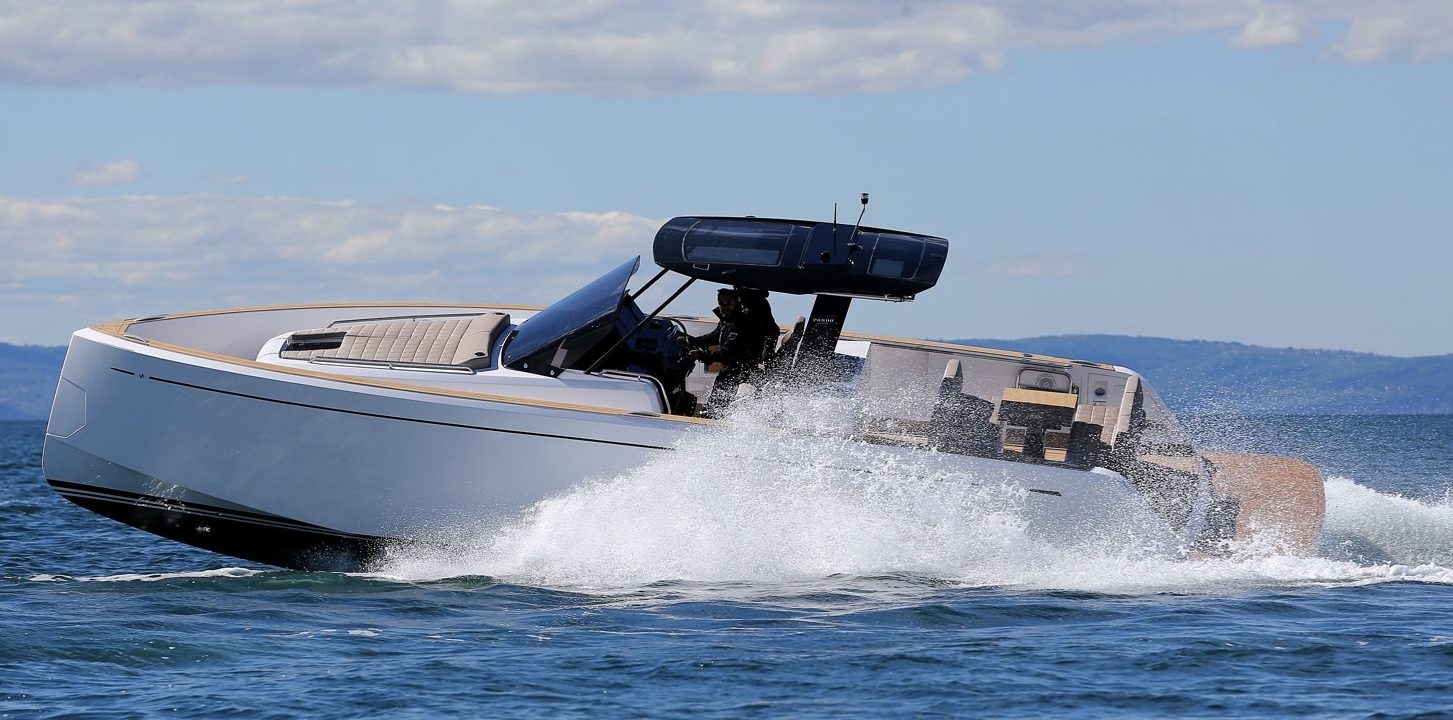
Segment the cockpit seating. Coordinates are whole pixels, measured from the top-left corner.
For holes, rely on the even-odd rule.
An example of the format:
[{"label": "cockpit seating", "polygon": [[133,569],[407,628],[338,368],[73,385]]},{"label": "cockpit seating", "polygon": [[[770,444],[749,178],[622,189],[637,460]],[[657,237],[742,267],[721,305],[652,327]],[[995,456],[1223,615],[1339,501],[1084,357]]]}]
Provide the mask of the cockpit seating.
[{"label": "cockpit seating", "polygon": [[[413,364],[462,366],[477,370],[489,367],[491,362],[490,351],[498,337],[510,324],[510,315],[500,312],[492,312],[479,315],[437,318],[410,318],[339,325],[329,328],[295,332],[278,356],[290,360],[324,359]],[[307,340],[326,336],[334,340],[321,346]]]},{"label": "cockpit seating", "polygon": [[1110,427],[1109,439],[1113,440],[1113,430],[1116,418],[1116,410],[1105,405],[1080,406],[1077,411],[1071,426],[1067,456],[1067,463],[1078,466],[1095,466],[1104,464],[1103,457],[1110,451],[1111,443],[1106,441],[1106,425]]},{"label": "cockpit seating", "polygon": [[1004,390],[999,409],[999,417],[1005,428],[1004,448],[1006,452],[1017,452],[1029,459],[1063,462],[1067,460],[1068,436],[1059,429],[1072,424],[1078,400],[1078,394],[1054,391],[1009,387]]}]

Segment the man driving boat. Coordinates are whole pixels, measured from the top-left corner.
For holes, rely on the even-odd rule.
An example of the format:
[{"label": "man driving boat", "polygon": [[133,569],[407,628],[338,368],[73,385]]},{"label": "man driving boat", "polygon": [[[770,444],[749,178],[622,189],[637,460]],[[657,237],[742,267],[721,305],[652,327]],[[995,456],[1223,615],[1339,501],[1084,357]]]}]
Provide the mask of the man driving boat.
[{"label": "man driving boat", "polygon": [[[739,385],[751,379],[763,357],[764,342],[756,321],[745,310],[740,291],[732,288],[721,288],[718,292],[718,304],[714,312],[720,321],[712,331],[700,336],[682,336],[682,340],[690,349],[690,356],[706,364],[720,362],[721,366],[702,414],[706,417],[721,417],[726,406],[735,396]],[[776,329],[774,324],[772,333],[775,340]]]}]

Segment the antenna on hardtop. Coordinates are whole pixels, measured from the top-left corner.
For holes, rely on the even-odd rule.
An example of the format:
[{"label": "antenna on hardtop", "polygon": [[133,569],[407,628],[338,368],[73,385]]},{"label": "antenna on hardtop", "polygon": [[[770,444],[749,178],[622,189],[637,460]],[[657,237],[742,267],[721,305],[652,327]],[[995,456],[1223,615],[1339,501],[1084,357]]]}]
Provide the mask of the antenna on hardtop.
[{"label": "antenna on hardtop", "polygon": [[[863,192],[860,196],[860,202],[862,206],[859,217],[851,234],[847,246],[847,259],[849,264],[851,264],[853,254],[861,248],[855,241],[857,235],[869,201],[869,193]],[[833,221],[836,222],[836,216]]]}]

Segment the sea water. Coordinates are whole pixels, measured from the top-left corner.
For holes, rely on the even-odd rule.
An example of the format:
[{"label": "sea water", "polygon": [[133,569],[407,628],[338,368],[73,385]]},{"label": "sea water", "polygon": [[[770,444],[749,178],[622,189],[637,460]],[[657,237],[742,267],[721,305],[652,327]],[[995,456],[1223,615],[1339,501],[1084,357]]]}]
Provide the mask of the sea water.
[{"label": "sea water", "polygon": [[1021,512],[1025,498],[988,478],[958,478],[928,458],[915,460],[810,432],[770,431],[744,421],[697,433],[647,465],[619,476],[594,478],[503,523],[451,529],[451,551],[395,553],[368,574],[304,573],[248,564],[150,536],[75,507],[47,489],[40,472],[41,423],[0,423],[0,717],[261,717],[608,716],[1434,717],[1453,714],[1453,417],[1348,417],[1192,418],[1191,429],[1206,447],[1292,454],[1315,462],[1326,474],[1327,519],[1317,548],[1299,555],[1249,546],[1224,557],[1184,556],[1149,544],[1036,538]]}]

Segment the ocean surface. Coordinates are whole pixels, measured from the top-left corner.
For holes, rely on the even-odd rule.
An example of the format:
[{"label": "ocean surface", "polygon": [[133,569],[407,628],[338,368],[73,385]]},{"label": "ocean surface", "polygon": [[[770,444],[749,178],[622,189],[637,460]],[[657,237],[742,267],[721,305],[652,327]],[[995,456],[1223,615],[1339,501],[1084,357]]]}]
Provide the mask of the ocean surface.
[{"label": "ocean surface", "polygon": [[1453,717],[1453,416],[1198,418],[1188,423],[1206,447],[1287,453],[1311,460],[1326,474],[1327,520],[1317,550],[1300,556],[1253,549],[1229,557],[1186,560],[1143,548],[1045,545],[1026,535],[1009,501],[910,473],[869,486],[738,463],[723,455],[721,441],[686,442],[673,459],[620,477],[596,479],[501,528],[480,531],[473,548],[444,556],[394,557],[367,574],[305,573],[252,565],[150,536],[75,507],[49,490],[40,474],[42,423],[0,423],[0,717],[813,717]]}]

